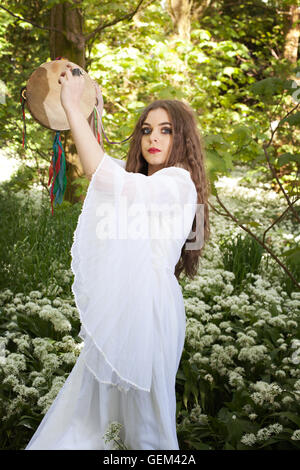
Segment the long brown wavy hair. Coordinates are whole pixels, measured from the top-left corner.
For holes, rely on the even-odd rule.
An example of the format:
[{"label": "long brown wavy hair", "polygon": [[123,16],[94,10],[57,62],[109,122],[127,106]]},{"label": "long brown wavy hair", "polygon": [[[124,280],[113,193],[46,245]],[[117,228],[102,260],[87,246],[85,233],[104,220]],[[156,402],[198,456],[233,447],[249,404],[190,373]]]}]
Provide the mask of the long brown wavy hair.
[{"label": "long brown wavy hair", "polygon": [[[193,279],[197,273],[199,265],[199,259],[202,254],[205,244],[208,240],[210,235],[210,229],[208,203],[208,199],[210,192],[210,188],[205,168],[205,157],[203,140],[197,127],[197,123],[195,114],[191,107],[180,101],[176,100],[156,100],[145,108],[139,118],[132,135],[130,146],[127,156],[127,160],[125,170],[132,172],[137,172],[148,175],[148,164],[142,154],[141,148],[142,126],[146,119],[149,112],[154,109],[161,108],[167,112],[171,121],[173,132],[173,138],[168,157],[164,167],[176,166],[181,167],[189,171],[197,191],[197,204],[204,204],[204,223],[203,244],[200,250],[186,250],[187,239],[182,248],[180,258],[175,268],[175,275],[178,280],[181,272]],[[192,230],[195,231],[196,223],[196,215],[192,225]],[[188,239],[192,243],[195,239]]]}]

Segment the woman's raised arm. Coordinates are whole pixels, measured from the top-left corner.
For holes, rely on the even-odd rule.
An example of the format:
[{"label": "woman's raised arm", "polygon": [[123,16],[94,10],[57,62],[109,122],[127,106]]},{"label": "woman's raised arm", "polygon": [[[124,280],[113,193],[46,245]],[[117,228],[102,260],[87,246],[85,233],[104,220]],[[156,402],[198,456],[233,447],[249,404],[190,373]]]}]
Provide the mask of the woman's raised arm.
[{"label": "woman's raised arm", "polygon": [[84,78],[80,75],[72,76],[72,68],[70,64],[67,64],[67,71],[60,75],[59,82],[61,85],[61,102],[66,114],[79,157],[85,174],[89,180],[102,160],[104,153],[86,119],[80,109],[80,100],[84,86]]}]

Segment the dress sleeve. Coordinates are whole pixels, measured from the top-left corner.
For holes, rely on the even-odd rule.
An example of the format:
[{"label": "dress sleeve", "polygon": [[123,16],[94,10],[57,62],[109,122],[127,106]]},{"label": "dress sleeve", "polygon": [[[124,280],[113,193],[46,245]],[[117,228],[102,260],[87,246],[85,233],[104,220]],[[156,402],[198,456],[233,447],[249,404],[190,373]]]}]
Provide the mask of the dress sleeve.
[{"label": "dress sleeve", "polygon": [[195,196],[196,190],[194,184],[188,171],[182,168],[174,167],[165,168],[156,172],[152,176],[147,176],[140,173],[127,172],[124,168],[126,163],[104,154],[104,156],[97,168],[92,178],[95,189],[103,193],[107,199],[116,196],[121,196],[126,197],[129,206],[134,202],[142,202],[149,207],[149,204],[158,204],[162,206],[165,203],[169,204],[174,202],[183,203],[191,200],[191,193]]},{"label": "dress sleeve", "polygon": [[[149,209],[154,203],[156,214],[167,211],[169,204],[195,203],[197,196],[196,190],[188,171],[181,168],[171,167],[158,171],[150,176],[125,171],[126,163],[105,154],[92,177],[74,235],[71,251],[71,267],[74,274],[72,289],[80,316],[81,328],[79,335],[84,341],[83,352],[87,366],[99,382],[115,385],[120,389],[127,391],[131,388],[150,392],[152,379],[153,339],[154,329],[153,310],[156,282],[153,270],[151,238],[141,230],[137,230],[137,225],[143,228],[149,218]],[[141,207],[139,224],[133,223],[134,230],[124,232],[124,226],[132,214],[136,214]],[[185,227],[178,246],[179,254],[184,240],[188,236],[193,218],[193,213],[189,218],[185,218]]]}]

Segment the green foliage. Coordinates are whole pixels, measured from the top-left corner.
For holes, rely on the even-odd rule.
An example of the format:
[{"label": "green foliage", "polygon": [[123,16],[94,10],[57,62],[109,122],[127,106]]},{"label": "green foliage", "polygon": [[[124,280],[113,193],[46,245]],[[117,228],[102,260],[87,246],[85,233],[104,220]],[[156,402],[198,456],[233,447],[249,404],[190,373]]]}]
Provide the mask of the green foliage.
[{"label": "green foliage", "polygon": [[253,237],[248,234],[244,237],[239,233],[235,240],[229,239],[221,238],[220,243],[220,248],[225,269],[234,273],[235,277],[233,284],[236,288],[242,289],[242,283],[247,277],[249,273],[257,274],[258,272],[264,249]]},{"label": "green foliage", "polygon": [[[186,341],[176,382],[177,400],[177,431],[181,449],[243,450],[252,448],[274,450],[299,448],[299,441],[290,438],[299,427],[299,408],[298,397],[300,384],[296,370],[299,358],[299,346],[295,340],[299,334],[299,305],[295,309],[293,300],[285,308],[283,296],[280,300],[279,289],[273,290],[270,283],[264,283],[265,293],[258,286],[262,279],[258,276],[250,276],[242,292],[238,295],[238,289],[233,290],[232,295],[216,295],[216,287],[212,281],[205,296],[205,304],[210,306],[203,315],[200,301],[198,312],[196,299],[202,298],[201,287],[192,295],[197,283],[185,285],[185,289],[189,296],[186,303],[187,319]],[[254,285],[250,285],[253,278]]]},{"label": "green foliage", "polygon": [[[251,448],[249,435],[259,436],[253,446],[260,450],[299,449],[299,441],[290,438],[298,428],[299,405],[296,399],[300,384],[299,369],[296,362],[300,351],[295,338],[299,338],[299,294],[294,292],[288,297],[277,271],[263,270],[258,274],[248,274],[244,280],[242,292],[235,284],[235,275],[224,266],[218,250],[227,230],[221,218],[216,222],[212,216],[213,238],[195,280],[184,279],[182,283],[187,315],[186,341],[176,379],[177,428],[180,450],[243,450]],[[68,376],[78,357],[81,344],[78,335],[80,325],[78,312],[71,291],[72,276],[69,253],[76,221],[80,207],[63,205],[57,208],[52,219],[48,198],[42,203],[36,192],[33,196],[25,190],[23,198],[20,194],[1,194],[2,202],[1,212],[5,212],[7,223],[2,229],[0,243],[9,254],[12,266],[7,266],[6,282],[1,285],[0,302],[0,413],[1,420],[0,448],[14,450],[25,447]],[[258,264],[251,259],[251,245],[242,240],[230,245],[229,253],[243,264],[247,262],[254,272]],[[36,265],[32,274],[29,260],[32,256],[35,252]],[[21,223],[21,233],[17,223],[23,213],[30,213]],[[273,206],[268,209],[274,215],[278,209],[278,202],[274,201]],[[275,244],[281,251],[282,239],[280,232]],[[48,273],[44,274],[43,261],[47,260]],[[243,212],[242,199],[235,204]],[[64,246],[58,245],[55,233],[60,234],[58,239]],[[21,267],[17,273],[14,268],[18,262]],[[233,235],[227,240],[239,240]],[[37,247],[45,240],[43,249]],[[122,445],[115,436],[115,444]],[[268,199],[263,195],[264,206]],[[43,224],[38,225],[39,216]],[[254,248],[253,259],[257,256]],[[242,253],[242,245],[247,253]],[[27,240],[21,237],[22,232]]]},{"label": "green foliage", "polygon": [[286,122],[288,123],[292,126],[299,126],[300,124],[300,113],[299,111],[294,114],[293,114],[282,120],[282,122]]},{"label": "green foliage", "polygon": [[[300,248],[299,244],[295,244],[291,248],[282,253],[283,259],[291,273],[298,283],[300,283]],[[290,294],[294,288],[294,284],[291,279],[287,275],[283,277],[283,282],[287,292]]]},{"label": "green foliage", "polygon": [[[175,98],[187,101],[195,111],[207,151],[207,165],[213,194],[217,194],[213,183],[220,174],[228,174],[237,162],[244,161],[253,166],[259,168],[264,157],[261,144],[269,137],[269,124],[279,102],[284,116],[286,96],[295,92],[292,81],[286,79],[292,68],[289,64],[276,61],[270,58],[270,50],[283,46],[283,38],[278,36],[286,19],[283,13],[278,13],[276,4],[266,7],[263,3],[250,1],[228,7],[225,2],[213,4],[201,19],[192,18],[191,40],[188,44],[175,36],[171,18],[167,10],[158,1],[154,1],[130,21],[119,22],[103,31],[101,38],[96,36],[87,42],[87,69],[92,77],[98,81],[103,93],[105,105],[103,120],[105,129],[111,140],[121,141],[130,134],[143,107],[153,100],[160,98]],[[0,118],[4,124],[0,131],[1,146],[10,148],[15,155],[25,157],[20,148],[22,133],[21,110],[19,104],[19,91],[33,70],[41,63],[49,59],[48,34],[43,30],[17,22],[17,27],[9,13],[0,10],[0,25],[5,33],[0,54],[3,59],[0,66],[2,79],[9,89],[6,104],[0,107]],[[101,2],[101,6],[91,1],[81,3],[85,35],[94,30],[99,23],[106,24],[134,9],[131,2]],[[47,180],[46,161],[49,166],[52,134],[35,123],[26,112],[29,149],[26,153],[26,159],[40,163],[44,185]],[[24,3],[10,2],[9,7],[15,14],[34,17],[37,4],[28,0]],[[46,2],[38,0],[39,24],[47,26],[51,7],[59,1]],[[128,142],[121,147],[105,145],[105,150],[114,156],[119,158],[127,154]],[[290,142],[292,130],[285,126],[281,131],[283,139]],[[297,114],[289,117],[287,121],[293,127],[297,125]],[[294,140],[288,151],[293,154],[299,138],[294,134]],[[283,141],[276,150],[279,154],[286,152]],[[23,178],[15,180],[22,188]],[[38,178],[35,172],[33,182]],[[36,172],[36,164],[31,166]]]},{"label": "green foliage", "polygon": [[[295,106],[290,101],[299,95],[291,76],[300,70],[282,59],[287,12],[290,0],[265,2],[248,0],[244,2],[212,2],[201,18],[193,16],[190,42],[181,41],[175,34],[171,18],[162,2],[154,1],[132,20],[116,23],[86,43],[87,71],[99,82],[104,98],[103,124],[110,140],[122,140],[130,134],[142,109],[155,98],[174,98],[187,101],[195,111],[205,144],[207,169],[212,188],[212,195],[216,195],[218,177],[230,175],[237,165],[245,165],[245,187],[255,181],[274,184],[261,145],[269,140],[274,122],[278,126],[272,147],[268,148],[271,160],[288,194],[298,195],[299,145],[299,111],[284,117]],[[299,337],[299,300],[293,283],[282,271],[266,269],[260,246],[251,237],[226,237],[224,219],[220,225],[221,234],[214,246],[220,248],[207,257],[210,268],[202,271],[194,285],[185,279],[182,283],[189,318],[186,343],[176,381],[178,435],[181,449],[219,450],[269,449],[299,449],[299,440],[290,438],[299,428],[299,375],[293,357],[298,351],[293,339]],[[0,263],[1,277],[0,328],[12,372],[2,371],[0,379],[1,449],[20,449],[26,444],[75,362],[75,355],[68,359],[64,352],[77,352],[78,317],[71,297],[70,246],[81,205],[72,206],[66,202],[56,208],[52,218],[48,199],[31,204],[28,189],[41,180],[47,184],[53,133],[37,125],[26,111],[28,151],[22,149],[22,119],[19,92],[34,69],[49,59],[49,31],[18,20],[0,8],[0,73],[6,88],[6,102],[0,105],[0,147],[19,159],[22,165],[10,182],[3,185],[0,194],[0,210],[3,222],[0,229]],[[85,0],[81,3],[84,35],[126,13],[134,7],[130,1],[96,2]],[[34,19],[47,28],[50,23],[50,9],[61,1],[28,0],[21,2],[14,0],[3,4],[15,14]],[[286,243],[284,230],[279,230],[276,248],[299,283],[299,248],[296,241]],[[242,222],[260,228],[263,224],[249,217],[255,204],[253,200],[238,208]],[[121,146],[105,146],[105,151],[119,158],[127,154],[128,142]],[[85,193],[87,181],[81,177],[78,191]],[[296,225],[287,234],[295,239]],[[25,370],[15,367],[25,359]],[[211,268],[215,258],[219,260],[218,268]],[[40,341],[43,346],[43,355],[36,348]],[[265,391],[254,390],[263,382]],[[192,7],[196,9],[201,1],[195,0]],[[17,192],[24,188],[25,199]],[[274,210],[271,220],[280,215]],[[269,275],[270,282],[263,277]]]},{"label": "green foliage", "polygon": [[287,81],[276,77],[269,77],[253,84],[249,86],[250,91],[255,95],[259,96],[264,102],[268,103],[272,103],[275,97],[282,94],[286,89],[287,85]]},{"label": "green foliage", "polygon": [[[70,262],[70,253],[72,237],[81,208],[81,204],[71,206],[68,202],[64,201],[62,205],[55,206],[53,217],[51,211],[50,199],[42,196],[39,202],[33,203],[29,193],[20,194],[2,190],[0,194],[0,209],[2,220],[6,220],[0,227],[0,268],[1,272],[0,289],[9,287],[15,292],[28,292],[40,285],[51,288],[52,283],[59,280],[60,290],[64,287],[64,282],[56,267],[54,262],[62,263],[63,266],[68,266]],[[52,295],[57,295],[57,288]]]},{"label": "green foliage", "polygon": [[[0,375],[0,414],[1,420],[0,443],[1,449],[14,450],[24,448],[37,428],[74,366],[79,354],[81,341],[78,337],[79,327],[79,320],[77,310],[72,299],[64,300],[58,297],[51,301],[38,291],[31,291],[28,296],[22,293],[14,294],[11,290],[3,289],[0,295],[0,344],[1,348]],[[3,347],[6,351],[3,357]]]}]

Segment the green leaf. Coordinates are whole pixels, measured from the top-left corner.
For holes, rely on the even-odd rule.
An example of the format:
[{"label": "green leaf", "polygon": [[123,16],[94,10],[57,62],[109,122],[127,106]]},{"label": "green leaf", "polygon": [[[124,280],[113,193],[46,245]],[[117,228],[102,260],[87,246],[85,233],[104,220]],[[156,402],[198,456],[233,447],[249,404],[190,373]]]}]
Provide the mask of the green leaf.
[{"label": "green leaf", "polygon": [[299,153],[295,154],[288,153],[284,153],[278,157],[278,164],[281,166],[286,164],[290,162],[295,162],[300,163],[300,155]]},{"label": "green leaf", "polygon": [[224,448],[224,450],[236,450],[235,447],[234,447],[228,442],[226,442]]},{"label": "green leaf", "polygon": [[241,219],[243,220],[239,220],[241,224],[245,225],[249,225],[255,227],[260,227],[261,225],[261,224],[252,220],[248,219]]},{"label": "green leaf", "polygon": [[300,246],[296,246],[282,253],[282,256],[293,257],[293,261],[300,261]]},{"label": "green leaf", "polygon": [[221,157],[217,151],[212,150],[208,150],[206,151],[207,161],[207,166],[208,170],[214,173],[220,172],[221,173],[226,172],[227,168],[226,165],[226,161]]},{"label": "green leaf", "polygon": [[249,139],[251,139],[251,130],[247,127],[242,125],[238,125],[234,130],[231,135],[232,140],[240,146],[246,143],[248,143]]},{"label": "green leaf", "polygon": [[274,95],[282,94],[286,88],[286,81],[276,77],[270,77],[250,85],[249,89],[253,94],[258,96],[269,101],[274,99]]},{"label": "green leaf", "polygon": [[17,425],[18,426],[22,426],[35,430],[37,426],[37,425],[40,421],[40,419],[35,418],[32,416],[22,416],[20,420]]},{"label": "green leaf", "polygon": [[271,414],[270,416],[280,416],[288,418],[291,421],[298,426],[299,429],[300,427],[300,417],[293,413],[288,411],[284,412],[279,412]]},{"label": "green leaf", "polygon": [[279,122],[281,123],[287,122],[292,126],[299,126],[300,124],[300,111],[299,111],[294,114],[292,114],[286,118]]}]

